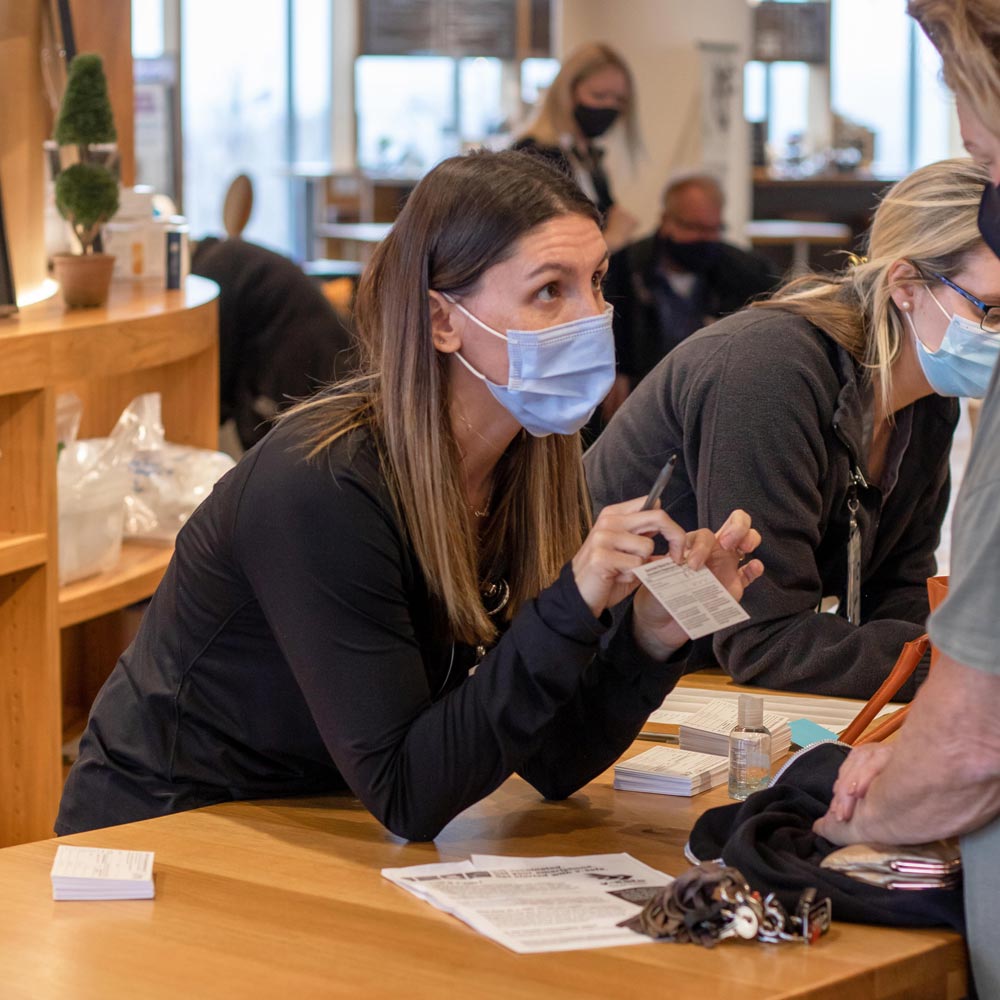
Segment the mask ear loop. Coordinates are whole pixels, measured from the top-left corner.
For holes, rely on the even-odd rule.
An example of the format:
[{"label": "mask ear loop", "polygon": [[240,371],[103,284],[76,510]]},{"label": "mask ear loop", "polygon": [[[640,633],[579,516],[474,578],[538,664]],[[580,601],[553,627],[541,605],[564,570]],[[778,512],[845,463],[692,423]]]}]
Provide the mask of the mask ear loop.
[{"label": "mask ear loop", "polygon": [[916,340],[918,347],[922,349],[929,354],[933,355],[935,352],[931,351],[922,341],[916,329],[914,321],[910,312],[904,312],[903,314],[905,318],[909,323],[915,340]]},{"label": "mask ear loop", "polygon": [[[439,293],[448,301],[454,305],[469,319],[487,332],[507,342],[510,338],[488,326],[476,317],[459,302],[446,292]],[[469,372],[488,385],[494,384],[483,374],[474,367],[465,359],[460,351],[456,351],[455,356]]]},{"label": "mask ear loop", "polygon": [[452,297],[449,293],[442,292],[443,297],[454,305],[469,319],[484,330],[505,341],[510,340],[507,336],[489,326],[475,316],[459,302]]},{"label": "mask ear loop", "polygon": [[939,309],[946,318],[950,321],[954,318],[954,314],[950,314],[934,295],[932,291],[928,288],[928,292]]}]

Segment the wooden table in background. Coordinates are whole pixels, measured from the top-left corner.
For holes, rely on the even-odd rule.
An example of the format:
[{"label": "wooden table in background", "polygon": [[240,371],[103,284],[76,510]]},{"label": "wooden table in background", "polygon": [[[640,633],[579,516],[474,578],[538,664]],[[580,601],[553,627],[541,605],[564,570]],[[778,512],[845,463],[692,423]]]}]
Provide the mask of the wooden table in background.
[{"label": "wooden table in background", "polygon": [[752,220],[744,225],[744,233],[754,247],[789,245],[792,249],[792,273],[799,274],[809,270],[810,247],[817,246],[849,249],[852,231],[848,225],[839,223],[799,221],[795,220]]},{"label": "wooden table in background", "polygon": [[692,799],[613,791],[610,771],[565,802],[547,803],[517,777],[452,822],[434,844],[410,844],[391,836],[350,796],[228,804],[67,838],[71,844],[155,851],[156,901],[53,902],[48,877],[57,842],[51,840],[0,850],[0,994],[6,1000],[208,998],[428,997],[521,998],[750,998],[805,997],[841,1000],[876,998],[959,998],[966,992],[965,950],[960,936],[941,930],[900,930],[836,923],[816,947],[727,942],[712,950],[666,943],[539,955],[515,955],[381,878],[380,868],[468,858],[474,853],[535,856],[626,852],[672,875],[688,867],[682,852],[691,824],[704,809],[727,801],[722,787]]}]

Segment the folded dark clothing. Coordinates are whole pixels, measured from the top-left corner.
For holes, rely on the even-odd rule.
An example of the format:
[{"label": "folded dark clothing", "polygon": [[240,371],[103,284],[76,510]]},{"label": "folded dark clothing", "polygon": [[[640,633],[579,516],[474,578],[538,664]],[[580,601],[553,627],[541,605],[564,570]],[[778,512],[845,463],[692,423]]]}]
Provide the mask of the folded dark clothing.
[{"label": "folded dark clothing", "polygon": [[740,870],[753,888],[765,894],[773,891],[786,908],[793,907],[803,889],[811,886],[832,899],[834,920],[908,927],[946,926],[965,933],[961,887],[904,892],[866,884],[820,866],[823,859],[838,847],[813,832],[812,823],[827,812],[838,771],[851,748],[837,741],[815,744],[791,758],[768,787],[742,802],[709,810],[700,817],[690,835],[686,851],[693,864],[718,858]]}]

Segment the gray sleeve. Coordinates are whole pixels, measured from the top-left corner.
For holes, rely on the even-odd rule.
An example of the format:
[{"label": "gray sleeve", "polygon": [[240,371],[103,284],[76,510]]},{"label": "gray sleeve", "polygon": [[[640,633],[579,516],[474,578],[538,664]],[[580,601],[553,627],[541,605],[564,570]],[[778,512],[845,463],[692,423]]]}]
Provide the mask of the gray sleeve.
[{"label": "gray sleeve", "polygon": [[[717,530],[735,507],[747,510],[764,539],[758,553],[766,570],[743,597],[750,620],[713,636],[714,659],[739,683],[851,697],[868,697],[881,684],[904,643],[921,635],[922,625],[893,619],[877,620],[856,627],[840,617],[814,611],[824,591],[816,553],[824,539],[823,481],[831,475],[832,415],[840,385],[820,342],[789,334],[789,326],[774,314],[758,313],[738,320],[747,327],[735,336],[719,336],[727,320],[692,337],[667,357],[626,402],[586,457],[588,480],[597,507],[642,494],[671,450],[680,448],[682,460],[672,480],[666,510],[688,529],[703,526]],[[901,695],[911,698],[917,684],[914,679]]]},{"label": "gray sleeve", "polygon": [[[868,697],[880,686],[904,643],[921,635],[922,626],[899,620],[877,620],[854,626],[841,617],[814,611],[825,590],[816,554],[824,541],[823,483],[832,473],[832,412],[840,385],[820,348],[796,338],[783,338],[777,325],[756,328],[756,345],[742,337],[701,394],[698,409],[686,423],[685,451],[697,447],[698,523],[717,529],[733,508],[744,508],[764,538],[758,551],[766,572],[746,593],[743,603],[750,621],[715,634],[712,645],[719,664],[739,683],[847,697]],[[781,365],[761,363],[760,352],[771,358],[782,357]],[[902,697],[913,697],[916,680],[902,691]]]},{"label": "gray sleeve", "polygon": [[954,660],[967,666],[992,673],[1000,673],[1000,370],[998,366],[983,406],[970,457],[954,513],[948,600],[930,617],[929,630],[932,644]]}]

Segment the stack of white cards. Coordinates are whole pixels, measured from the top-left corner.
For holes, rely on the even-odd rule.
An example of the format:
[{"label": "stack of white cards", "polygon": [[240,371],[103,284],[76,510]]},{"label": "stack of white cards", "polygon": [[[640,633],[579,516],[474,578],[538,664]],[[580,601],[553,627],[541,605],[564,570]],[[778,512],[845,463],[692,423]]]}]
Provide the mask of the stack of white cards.
[{"label": "stack of white cards", "polygon": [[[738,722],[738,706],[734,703],[717,703],[709,705],[686,718],[679,728],[679,745],[682,749],[701,753],[729,756],[729,734]],[[789,752],[791,741],[791,732],[787,718],[773,712],[764,712],[763,724],[771,734],[771,760],[777,760]]]},{"label": "stack of white cards", "polygon": [[614,785],[616,789],[682,796],[692,796],[724,783],[728,774],[728,759],[709,754],[661,746],[656,746],[634,757],[615,764]]},{"label": "stack of white cards", "polygon": [[154,899],[153,867],[154,852],[76,847],[63,844],[58,847],[51,873],[54,900]]}]

